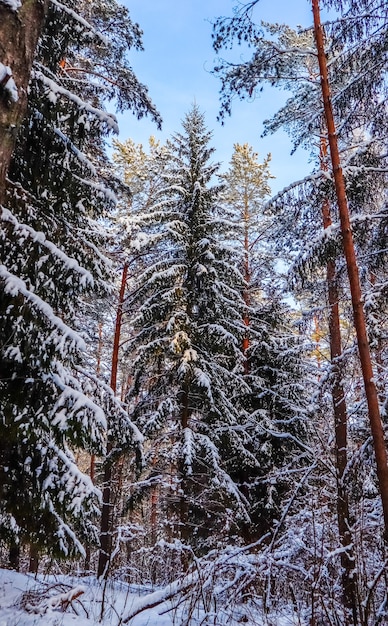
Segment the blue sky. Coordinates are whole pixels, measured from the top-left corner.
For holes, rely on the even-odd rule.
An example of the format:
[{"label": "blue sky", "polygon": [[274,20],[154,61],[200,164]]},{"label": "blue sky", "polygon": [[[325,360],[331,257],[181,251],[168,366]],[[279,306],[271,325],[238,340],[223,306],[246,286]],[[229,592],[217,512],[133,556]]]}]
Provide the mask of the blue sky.
[{"label": "blue sky", "polygon": [[[181,129],[181,120],[195,101],[205,114],[208,128],[213,131],[213,145],[216,149],[214,160],[221,161],[223,170],[227,169],[233,150],[233,144],[249,142],[263,159],[269,151],[272,155],[271,169],[276,178],[272,184],[273,193],[302,176],[308,171],[308,154],[300,149],[291,157],[291,142],[282,131],[264,139],[260,138],[263,120],[271,116],[285,100],[285,94],[274,89],[266,88],[260,97],[242,102],[236,100],[232,109],[232,115],[222,127],[216,118],[219,110],[219,80],[210,72],[216,59],[211,43],[211,21],[222,15],[230,16],[238,0],[125,0],[133,20],[138,22],[144,32],[143,39],[145,51],[131,53],[131,62],[138,78],[148,86],[150,94],[164,120],[162,132],[149,120],[138,120],[130,114],[119,115],[120,141],[131,137],[135,142],[146,144],[151,133],[162,141]],[[306,26],[312,23],[311,5],[307,0],[261,0],[256,17],[265,21],[286,23],[292,26],[300,24]],[[232,60],[238,60],[243,51],[236,46]]]}]

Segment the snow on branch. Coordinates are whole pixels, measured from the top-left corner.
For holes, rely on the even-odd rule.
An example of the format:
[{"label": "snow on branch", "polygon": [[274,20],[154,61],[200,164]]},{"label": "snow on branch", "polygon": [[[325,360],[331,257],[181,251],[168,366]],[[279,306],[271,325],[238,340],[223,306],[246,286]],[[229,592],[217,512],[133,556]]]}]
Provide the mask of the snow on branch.
[{"label": "snow on branch", "polygon": [[317,182],[325,178],[331,180],[331,176],[329,172],[326,172],[322,170],[318,171],[308,175],[304,178],[293,182],[289,185],[285,187],[263,204],[263,212],[265,213],[268,208],[274,205],[288,193],[297,189],[307,183],[313,182]]},{"label": "snow on branch", "polygon": [[124,429],[129,430],[131,434],[131,439],[134,444],[140,445],[145,441],[143,436],[137,427],[130,419],[128,414],[123,407],[120,401],[116,397],[112,388],[96,376],[79,367],[74,368],[83,376],[87,377],[95,386],[99,390],[103,392],[105,399],[111,403],[109,407],[109,412],[114,411],[120,419],[120,431],[122,435]]},{"label": "snow on branch", "polygon": [[63,263],[64,269],[78,273],[81,277],[81,284],[93,287],[94,281],[93,277],[89,271],[79,265],[79,263],[74,259],[68,256],[52,242],[48,241],[43,232],[36,231],[31,227],[25,224],[19,222],[16,218],[8,209],[2,208],[1,219],[6,222],[9,222],[17,233],[19,240],[28,238],[37,243],[58,259]]},{"label": "snow on branch", "polygon": [[32,75],[36,80],[41,82],[46,87],[51,99],[55,101],[58,96],[63,96],[78,106],[82,110],[84,110],[89,113],[101,122],[107,125],[109,129],[118,134],[119,130],[117,120],[115,116],[100,109],[95,108],[72,92],[62,87],[57,83],[43,74],[40,70],[33,70]]},{"label": "snow on branch", "polygon": [[86,156],[83,152],[79,150],[63,132],[59,128],[55,127],[53,128],[54,133],[66,146],[77,158],[79,162],[86,166],[92,175],[97,175],[97,171],[95,166]]},{"label": "snow on branch", "polygon": [[98,194],[102,194],[108,202],[111,202],[116,207],[118,201],[115,193],[110,189],[104,185],[84,178],[82,178],[73,173],[74,178],[83,184],[89,187],[94,190]]},{"label": "snow on branch", "polygon": [[[105,46],[108,46],[108,40],[88,22],[82,17],[77,13],[69,7],[61,3],[56,0],[51,0],[51,4],[58,8],[61,11],[65,12],[73,18],[77,22],[83,26],[86,30],[90,32],[98,38],[103,42]],[[13,1],[9,0],[7,1]]]},{"label": "snow on branch", "polygon": [[2,4],[4,5],[11,10],[15,12],[21,7],[21,0],[0,0],[0,4]]},{"label": "snow on branch", "polygon": [[14,297],[21,295],[38,313],[42,315],[46,322],[60,334],[55,340],[56,346],[60,353],[64,354],[64,344],[70,344],[70,349],[85,350],[85,343],[81,337],[72,329],[68,326],[58,317],[54,313],[52,307],[35,294],[28,289],[25,282],[8,271],[4,265],[0,265],[0,281],[4,281],[4,292]]},{"label": "snow on branch", "polygon": [[[254,543],[237,548],[229,547],[222,551],[216,550],[210,552],[200,559],[194,557],[194,561],[192,565],[192,571],[182,578],[174,581],[165,587],[147,595],[137,599],[121,622],[127,624],[136,616],[150,609],[160,607],[159,616],[165,611],[162,605],[168,601],[175,600],[180,596],[182,601],[188,600],[190,602],[195,596],[195,589],[200,587],[201,591],[198,597],[203,599],[203,592],[210,592],[216,598],[221,598],[229,590],[233,589],[233,594],[237,596],[243,589],[247,589],[252,582],[257,576],[257,567],[259,559],[256,553],[258,547],[267,541],[270,535],[267,533]],[[183,550],[188,548],[182,544],[179,549]]]},{"label": "snow on branch", "polygon": [[[67,610],[69,606],[85,592],[85,587],[79,585],[61,593],[47,597],[43,597],[40,595],[30,593],[32,592],[27,592],[26,599],[27,600],[24,605],[25,610],[29,613],[33,613],[42,616],[48,612],[59,609],[63,612]],[[40,602],[36,602],[39,598]]]},{"label": "snow on branch", "polygon": [[[10,67],[0,63],[0,88],[5,91],[9,98],[13,102],[17,102],[19,98],[17,88],[14,80],[12,76],[12,71]],[[12,0],[8,3],[7,1],[1,0],[0,1],[9,6],[13,5],[17,8],[12,8],[13,11],[19,8],[20,4],[16,5]]]},{"label": "snow on branch", "polygon": [[188,590],[197,582],[199,575],[197,571],[188,575],[181,580],[177,580],[166,587],[138,599],[133,605],[122,621],[123,625],[129,623],[133,618],[146,610],[151,609],[173,598],[179,594]]},{"label": "snow on branch", "polygon": [[[54,418],[53,423],[62,430],[66,430],[68,421],[74,415],[91,411],[98,423],[99,427],[104,430],[108,427],[104,411],[81,391],[69,385],[65,385],[62,378],[59,375],[53,374],[53,381],[62,392],[54,406],[53,410]],[[88,424],[83,425],[88,426]]]}]

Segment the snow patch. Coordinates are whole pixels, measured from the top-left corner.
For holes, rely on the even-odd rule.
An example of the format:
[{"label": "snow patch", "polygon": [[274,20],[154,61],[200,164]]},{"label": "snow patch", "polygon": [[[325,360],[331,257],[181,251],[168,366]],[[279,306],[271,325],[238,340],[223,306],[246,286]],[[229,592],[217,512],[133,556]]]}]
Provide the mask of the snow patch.
[{"label": "snow patch", "polygon": [[21,7],[21,0],[0,0],[0,3],[4,5],[10,9],[11,10],[15,12]]},{"label": "snow patch", "polygon": [[[0,63],[0,84],[1,88],[5,91],[7,95],[12,102],[17,102],[19,98],[17,89],[16,84],[12,76],[12,71],[10,67]],[[4,4],[8,5],[8,2],[4,2],[4,0],[0,0]],[[14,3],[10,0],[9,4],[16,4],[16,2]]]}]

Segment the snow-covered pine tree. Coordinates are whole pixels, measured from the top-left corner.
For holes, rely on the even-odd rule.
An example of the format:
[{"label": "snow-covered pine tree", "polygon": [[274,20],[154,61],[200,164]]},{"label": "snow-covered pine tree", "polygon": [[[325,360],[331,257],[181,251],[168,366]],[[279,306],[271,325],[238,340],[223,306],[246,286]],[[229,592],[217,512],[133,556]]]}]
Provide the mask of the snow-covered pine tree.
[{"label": "snow-covered pine tree", "polygon": [[180,539],[191,547],[203,550],[216,545],[222,535],[233,534],[241,523],[248,521],[246,500],[227,471],[233,460],[255,464],[255,458],[247,448],[246,434],[241,428],[241,408],[236,400],[248,390],[242,376],[243,366],[242,341],[244,334],[243,316],[244,302],[242,298],[243,282],[238,266],[241,259],[222,234],[231,227],[220,217],[217,204],[221,188],[212,181],[218,167],[209,161],[214,150],[209,146],[211,133],[206,130],[203,116],[195,105],[183,121],[183,132],[175,135],[167,145],[170,152],[168,162],[162,175],[164,183],[151,207],[137,218],[141,231],[135,245],[147,253],[144,270],[136,276],[135,288],[128,298],[128,311],[133,317],[134,336],[127,349],[135,356],[132,371],[132,385],[127,398],[132,407],[132,418],[146,436],[147,466],[143,484],[158,478],[164,493],[165,510],[164,537]]},{"label": "snow-covered pine tree", "polygon": [[[252,286],[258,283],[258,277],[252,274],[257,274],[257,263],[255,268],[252,267],[252,248],[264,250],[263,238],[268,227],[268,220],[264,217],[262,209],[264,198],[270,194],[270,189],[268,181],[271,176],[269,169],[270,154],[261,165],[258,161],[258,154],[254,152],[252,147],[247,144],[235,144],[229,171],[220,177],[226,184],[222,197],[224,208],[229,208],[231,212],[231,219],[242,224],[240,243],[243,249],[244,259],[242,271],[246,287],[243,293],[244,301],[247,309],[244,315],[244,322],[246,327],[246,335],[243,342],[243,348],[245,356],[249,345],[249,307],[251,300],[251,292]],[[264,277],[269,268],[265,260],[265,255],[261,254],[261,276]],[[247,358],[244,371],[249,374],[249,364]]]},{"label": "snow-covered pine tree", "polygon": [[[311,146],[315,140],[321,147],[319,169],[308,179],[289,188],[278,196],[273,204],[282,207],[276,218],[282,223],[282,235],[277,239],[280,246],[297,250],[300,254],[296,267],[306,279],[306,269],[314,270],[314,299],[317,304],[320,297],[317,290],[317,269],[325,262],[333,268],[340,250],[337,197],[329,177],[326,159],[322,158],[326,141],[317,79],[323,72],[317,68],[316,53],[310,33],[306,30],[296,33],[286,26],[268,26],[256,27],[252,21],[252,10],[258,3],[254,2],[242,7],[230,21],[221,19],[216,26],[215,44],[218,48],[233,38],[250,42],[254,49],[252,57],[247,63],[232,66],[222,61],[218,69],[222,76],[223,111],[230,114],[231,94],[251,93],[265,82],[285,87],[295,93],[267,125],[267,129],[273,131],[284,126],[290,130],[297,146],[303,143]],[[381,136],[386,133],[386,108],[384,102],[386,71],[386,36],[387,14],[380,4],[372,1],[363,3],[345,2],[336,3],[336,8],[342,11],[341,18],[325,25],[326,36],[325,54],[331,58],[328,65],[329,79],[332,90],[332,103],[337,116],[342,164],[346,179],[346,187],[358,251],[366,241],[366,248],[370,247],[371,233],[381,231],[375,218],[384,219],[383,211],[379,216],[370,214],[370,207],[384,206],[381,196],[381,181],[376,185],[377,179],[384,177],[385,150],[379,150]],[[333,208],[333,223],[323,236],[313,234],[316,229],[316,206]],[[376,330],[376,302],[384,291],[383,282],[377,281],[373,273],[367,276],[373,284],[379,283],[375,302],[370,287],[366,292],[366,313],[371,312],[370,320]],[[338,306],[338,298],[348,294],[337,288],[342,284],[344,264],[337,261],[337,276],[331,277],[330,307]],[[344,362],[336,353],[329,380],[334,394],[344,370]],[[348,468],[345,457],[337,467],[338,485],[337,499],[340,504],[340,491],[345,488],[341,477]],[[361,276],[366,286],[364,262],[380,255],[364,249],[361,264]],[[337,423],[335,428],[344,426],[346,439],[346,412],[343,401],[336,397],[335,408],[345,413],[341,426]],[[355,603],[348,600],[348,619],[357,620]],[[359,424],[364,412],[358,399],[353,411]],[[337,461],[347,448],[342,437],[342,443],[337,439]],[[348,534],[350,516],[342,514],[342,526]],[[348,582],[353,576],[353,566],[347,567]],[[359,305],[361,298],[353,298],[353,304]],[[333,299],[333,289],[337,290],[337,296]],[[325,227],[329,225],[326,212]],[[368,375],[365,386],[370,387]],[[332,2],[321,2],[328,7]],[[335,135],[331,126],[330,137]],[[375,181],[375,194],[371,187]],[[355,458],[351,464],[359,465]],[[295,237],[301,237],[296,245]],[[314,2],[315,11],[319,3]]]},{"label": "snow-covered pine tree", "polygon": [[[136,275],[144,265],[141,244],[136,252],[133,248],[133,241],[140,241],[139,235],[139,226],[137,222],[137,216],[147,211],[150,206],[155,203],[158,191],[164,184],[162,177],[168,158],[168,149],[151,135],[148,142],[148,150],[141,144],[137,144],[131,139],[122,142],[115,139],[113,143],[115,150],[113,157],[116,173],[124,188],[118,194],[118,202],[115,214],[116,247],[122,268],[127,262],[128,268],[127,285],[126,289],[130,292],[135,286]],[[129,354],[121,351],[119,362],[119,373],[121,385],[121,396],[124,397],[126,393],[131,359]],[[125,343],[131,334],[131,321],[123,310],[124,316],[121,343]]]},{"label": "snow-covered pine tree", "polygon": [[92,518],[98,505],[98,491],[76,465],[73,452],[76,447],[102,454],[106,433],[106,415],[110,415],[110,426],[124,442],[137,438],[126,414],[115,403],[112,392],[82,368],[83,339],[75,332],[77,312],[82,303],[82,296],[105,291],[110,266],[104,254],[105,233],[98,221],[115,203],[114,192],[105,179],[104,136],[118,128],[114,116],[104,110],[104,102],[115,98],[121,109],[129,108],[138,116],[148,113],[159,123],[159,117],[148,97],[146,88],[138,82],[128,62],[127,51],[132,46],[141,47],[140,28],[131,21],[127,10],[114,1],[96,2],[52,2],[34,63],[27,119],[19,134],[15,155],[10,169],[7,200],[2,209],[1,266],[1,383],[0,470],[2,489],[1,512],[1,534],[14,542],[30,542],[38,549],[49,547],[51,552],[66,554],[84,552],[79,538],[87,536],[89,542],[97,536]]},{"label": "snow-covered pine tree", "polygon": [[269,166],[270,155],[262,163],[258,163],[258,156],[248,144],[243,145],[235,144],[229,170],[220,177],[226,183],[221,196],[223,214],[228,216],[242,255],[242,270],[245,282],[243,297],[245,304],[244,322],[246,334],[244,338],[245,378],[252,391],[241,399],[248,416],[245,427],[251,439],[250,449],[257,459],[256,467],[245,466],[239,461],[232,474],[250,503],[251,526],[245,528],[246,537],[248,541],[267,532],[278,515],[288,489],[293,483],[286,469],[291,467],[296,457],[301,468],[309,457],[307,446],[309,383],[311,376],[303,359],[303,338],[299,338],[296,327],[292,331],[292,313],[282,300],[284,285],[280,275],[275,269],[279,258],[268,241],[270,231],[273,227],[273,218],[264,212],[265,201],[270,193],[269,181],[271,177]]}]

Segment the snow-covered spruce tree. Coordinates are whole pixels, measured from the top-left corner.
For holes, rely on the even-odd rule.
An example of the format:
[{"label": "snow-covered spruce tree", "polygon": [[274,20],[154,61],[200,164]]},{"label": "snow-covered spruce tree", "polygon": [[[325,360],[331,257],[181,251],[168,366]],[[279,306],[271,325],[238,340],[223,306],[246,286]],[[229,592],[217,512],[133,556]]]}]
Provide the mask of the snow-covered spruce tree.
[{"label": "snow-covered spruce tree", "polygon": [[171,154],[162,176],[165,183],[158,192],[156,200],[137,221],[142,230],[134,244],[147,253],[144,270],[136,277],[135,288],[128,298],[128,311],[133,317],[134,336],[127,348],[133,354],[132,385],[127,398],[132,407],[132,418],[145,435],[148,462],[143,484],[157,477],[164,492],[165,538],[175,538],[202,551],[217,544],[221,536],[235,533],[240,523],[248,521],[247,502],[228,472],[233,463],[255,464],[256,460],[247,447],[246,435],[241,427],[242,419],[238,398],[248,390],[242,376],[243,366],[242,343],[244,334],[243,315],[243,280],[237,267],[241,259],[222,236],[228,226],[219,216],[217,204],[221,188],[211,181],[219,166],[210,163],[213,148],[208,147],[211,135],[206,129],[203,116],[195,105],[184,120],[182,134],[176,134],[167,146]]},{"label": "snow-covered spruce tree", "polygon": [[245,380],[252,391],[241,399],[248,418],[244,426],[251,439],[250,449],[258,461],[254,469],[239,464],[233,475],[250,504],[251,525],[244,528],[247,541],[262,535],[270,529],[293,482],[286,468],[291,469],[294,458],[302,468],[309,456],[307,444],[309,414],[307,409],[311,376],[302,355],[306,350],[296,328],[292,329],[292,314],[282,300],[284,286],[275,269],[278,258],[272,245],[268,245],[269,230],[273,227],[273,219],[264,213],[264,203],[270,192],[269,155],[262,164],[258,162],[258,156],[248,144],[243,145],[235,144],[229,170],[220,177],[226,183],[221,196],[223,213],[233,225],[232,233],[238,243],[242,256],[242,267],[245,283],[243,294],[245,306],[244,317],[245,335],[243,344],[245,360],[244,369]]},{"label": "snow-covered spruce tree", "polygon": [[72,450],[76,447],[102,454],[106,432],[106,414],[110,417],[110,430],[120,435],[122,443],[131,440],[134,432],[127,417],[115,403],[111,392],[83,370],[81,356],[85,344],[74,330],[82,296],[104,292],[109,265],[103,253],[105,234],[98,221],[115,203],[114,193],[104,178],[104,136],[117,129],[115,117],[104,110],[104,102],[114,98],[121,109],[129,108],[138,116],[149,113],[158,123],[159,117],[148,97],[146,88],[138,82],[128,62],[127,51],[132,46],[141,47],[140,30],[130,19],[127,10],[114,2],[55,3],[51,3],[34,64],[27,119],[19,134],[14,158],[10,168],[7,200],[2,210],[1,259],[1,380],[0,471],[2,488],[1,507],[1,535],[13,541],[30,542],[38,549],[49,547],[51,552],[69,554],[83,551],[79,538],[86,535],[89,541],[97,536],[91,515],[96,511],[98,493],[89,479],[77,469]]},{"label": "snow-covered spruce tree", "polygon": [[[301,254],[296,265],[304,276],[306,267],[316,268],[326,261],[328,270],[329,300],[333,320],[333,308],[337,306],[341,271],[333,278],[335,259],[340,249],[337,203],[338,197],[327,174],[328,164],[324,158],[325,148],[323,113],[316,81],[321,72],[317,69],[316,51],[309,32],[296,33],[285,26],[266,27],[272,36],[265,38],[263,29],[252,24],[250,11],[257,3],[244,7],[240,13],[219,31],[217,45],[231,37],[247,38],[255,48],[252,59],[245,64],[234,66],[222,63],[219,68],[222,76],[225,111],[230,112],[230,95],[235,92],[250,93],[265,81],[291,89],[295,94],[266,126],[271,131],[285,125],[292,133],[296,144],[312,144],[315,135],[321,147],[320,169],[310,179],[294,186],[295,198],[291,189],[277,197],[276,204],[284,209],[283,235],[280,239],[283,245],[291,245],[297,233],[302,235],[302,249],[310,236],[310,245]],[[375,3],[342,3],[344,18],[326,26],[327,38],[325,52],[330,55],[329,78],[332,88],[332,102],[340,121],[338,127],[349,208],[353,212],[352,219],[358,250],[365,240],[370,246],[370,238],[366,233],[377,232],[376,217],[369,214],[372,204],[383,206],[380,199],[376,201],[381,192],[363,193],[365,180],[384,176],[385,151],[378,151],[381,133],[385,133],[384,79],[386,48],[386,11],[368,11]],[[343,372],[343,364],[334,349],[334,360],[329,381],[332,387],[335,412],[342,412],[341,423],[336,420],[338,495],[338,503],[341,507],[342,476],[346,468],[346,447],[341,429],[346,434],[346,411],[343,400],[334,397],[341,385],[340,377]],[[314,237],[317,205],[322,207],[325,228],[330,225],[326,234]],[[368,288],[366,313],[376,330],[376,303]],[[342,528],[348,535],[349,515],[342,512]],[[354,621],[356,608],[348,593],[348,607]],[[384,292],[383,283],[378,280],[377,298]],[[365,282],[364,257],[361,264],[361,277]],[[358,423],[364,411],[356,406]],[[354,569],[351,565],[347,567],[350,581]],[[352,299],[359,308],[360,298]],[[330,215],[330,204],[333,211],[333,219]]]}]

